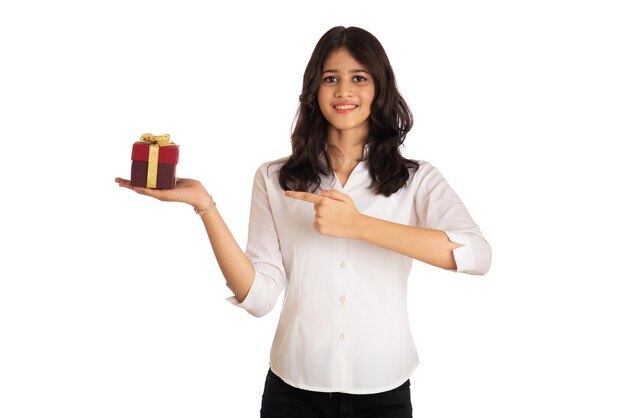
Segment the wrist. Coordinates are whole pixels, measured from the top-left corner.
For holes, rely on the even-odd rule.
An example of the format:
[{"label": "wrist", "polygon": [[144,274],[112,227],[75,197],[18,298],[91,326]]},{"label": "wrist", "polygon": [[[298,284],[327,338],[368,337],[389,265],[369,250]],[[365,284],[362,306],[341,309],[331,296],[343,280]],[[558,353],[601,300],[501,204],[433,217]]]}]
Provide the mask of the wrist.
[{"label": "wrist", "polygon": [[191,205],[196,212],[204,210],[206,208],[214,203],[214,201],[211,195],[207,193],[207,195],[199,199],[195,202],[191,203]]},{"label": "wrist", "polygon": [[216,208],[216,204],[213,200],[209,205],[202,209],[198,210],[199,209],[194,209],[194,212],[202,218],[204,215],[210,212],[214,209]]},{"label": "wrist", "polygon": [[359,213],[356,218],[355,225],[355,234],[354,238],[358,240],[367,241],[367,229],[369,225],[369,217],[365,215]]}]

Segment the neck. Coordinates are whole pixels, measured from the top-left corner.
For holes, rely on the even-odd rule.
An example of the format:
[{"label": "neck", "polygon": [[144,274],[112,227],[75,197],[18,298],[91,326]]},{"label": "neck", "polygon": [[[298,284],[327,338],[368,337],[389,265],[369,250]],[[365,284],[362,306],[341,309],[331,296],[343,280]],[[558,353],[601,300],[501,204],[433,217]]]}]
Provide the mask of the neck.
[{"label": "neck", "polygon": [[352,130],[339,130],[331,129],[328,134],[328,149],[334,170],[341,169],[345,167],[353,167],[363,158],[364,148],[367,136],[367,131],[360,130],[356,132]]}]

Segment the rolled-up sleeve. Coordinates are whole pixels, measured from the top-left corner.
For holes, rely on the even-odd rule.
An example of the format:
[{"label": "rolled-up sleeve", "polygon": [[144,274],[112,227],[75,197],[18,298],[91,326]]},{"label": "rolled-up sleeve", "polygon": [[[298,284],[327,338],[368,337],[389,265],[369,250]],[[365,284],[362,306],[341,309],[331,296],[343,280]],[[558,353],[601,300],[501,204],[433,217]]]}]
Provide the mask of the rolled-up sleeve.
[{"label": "rolled-up sleeve", "polygon": [[415,206],[418,226],[426,228],[441,230],[445,232],[450,241],[462,245],[453,251],[458,272],[479,275],[483,275],[487,273],[490,267],[492,254],[491,248],[459,197],[450,186],[438,170],[428,163],[422,161],[416,174],[418,185],[415,195]]},{"label": "rolled-up sleeve", "polygon": [[227,298],[231,303],[244,309],[253,315],[259,317],[269,313],[274,306],[285,285],[285,270],[283,264],[279,241],[268,195],[267,180],[267,164],[263,164],[256,172],[253,184],[246,254],[255,269],[255,277],[252,285],[244,301],[239,303],[235,297]]}]

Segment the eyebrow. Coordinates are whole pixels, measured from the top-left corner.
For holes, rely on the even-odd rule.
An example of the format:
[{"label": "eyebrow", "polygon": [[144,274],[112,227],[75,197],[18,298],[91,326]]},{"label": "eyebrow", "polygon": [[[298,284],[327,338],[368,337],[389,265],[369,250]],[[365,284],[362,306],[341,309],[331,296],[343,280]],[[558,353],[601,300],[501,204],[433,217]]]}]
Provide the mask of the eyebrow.
[{"label": "eyebrow", "polygon": [[[364,69],[353,69],[348,71],[350,72],[348,73],[365,73],[370,74],[369,71],[368,71]],[[329,73],[339,73],[339,70],[333,69],[330,69],[322,71],[322,74]]]}]

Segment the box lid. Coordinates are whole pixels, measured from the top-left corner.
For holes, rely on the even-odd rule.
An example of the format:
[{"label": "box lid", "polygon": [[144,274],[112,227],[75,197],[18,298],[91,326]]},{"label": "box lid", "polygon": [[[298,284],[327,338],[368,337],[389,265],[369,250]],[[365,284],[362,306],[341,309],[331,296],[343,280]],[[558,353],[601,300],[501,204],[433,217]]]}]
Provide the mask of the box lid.
[{"label": "box lid", "polygon": [[[160,147],[159,152],[159,163],[166,164],[178,164],[179,146],[177,145],[173,145],[171,146],[164,146]],[[138,141],[133,144],[131,159],[137,161],[148,161],[150,144],[142,141]]]}]

